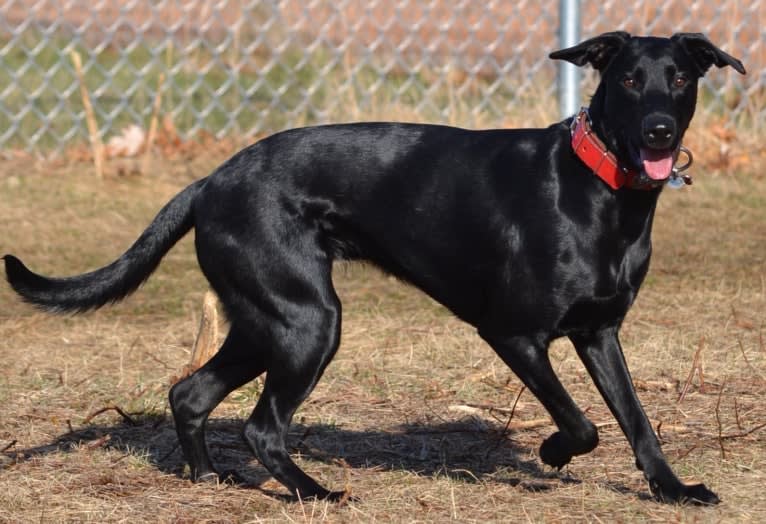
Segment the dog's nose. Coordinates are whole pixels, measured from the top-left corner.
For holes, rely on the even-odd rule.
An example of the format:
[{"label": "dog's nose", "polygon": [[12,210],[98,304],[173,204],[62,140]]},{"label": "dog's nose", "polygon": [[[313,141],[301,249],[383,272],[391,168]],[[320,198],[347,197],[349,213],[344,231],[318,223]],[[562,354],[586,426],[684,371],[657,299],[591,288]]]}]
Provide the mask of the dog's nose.
[{"label": "dog's nose", "polygon": [[657,115],[650,115],[644,119],[642,126],[642,131],[645,145],[654,149],[666,149],[670,147],[675,139],[676,131],[675,121],[667,116]]}]

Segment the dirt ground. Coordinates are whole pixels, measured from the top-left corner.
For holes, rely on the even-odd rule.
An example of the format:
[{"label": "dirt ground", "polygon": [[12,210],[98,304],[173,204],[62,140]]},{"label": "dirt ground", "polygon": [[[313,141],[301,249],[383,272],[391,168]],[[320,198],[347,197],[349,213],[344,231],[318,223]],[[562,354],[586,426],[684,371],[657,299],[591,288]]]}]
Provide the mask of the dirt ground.
[{"label": "dirt ground", "polygon": [[[124,303],[84,316],[50,317],[20,303],[3,282],[0,288],[0,522],[276,522],[597,521],[764,522],[766,505],[761,493],[766,482],[766,262],[766,177],[746,171],[724,174],[700,167],[694,187],[664,193],[656,221],[652,271],[621,335],[637,389],[673,467],[687,481],[705,481],[724,501],[717,507],[683,507],[653,502],[624,438],[568,343],[558,341],[552,350],[554,363],[574,397],[599,427],[601,444],[592,454],[576,458],[560,473],[543,466],[536,453],[541,441],[555,429],[541,407],[472,331],[422,294],[369,267],[343,264],[336,267],[335,280],[345,308],[342,348],[318,387],[299,411],[290,432],[289,449],[301,467],[329,487],[348,488],[359,499],[340,505],[292,500],[249,453],[239,434],[260,390],[258,381],[233,393],[213,414],[208,434],[212,456],[222,469],[236,468],[248,481],[244,486],[193,485],[186,476],[166,398],[168,387],[189,359],[206,285],[196,266],[191,234],[170,253],[150,282]],[[203,160],[156,161],[150,175],[122,175],[131,169],[117,169],[104,181],[94,179],[91,166],[79,163],[53,165],[26,157],[0,164],[0,253],[13,252],[41,273],[59,275],[83,272],[111,261],[135,239],[161,205],[188,182],[207,173],[222,156],[215,152]]]}]

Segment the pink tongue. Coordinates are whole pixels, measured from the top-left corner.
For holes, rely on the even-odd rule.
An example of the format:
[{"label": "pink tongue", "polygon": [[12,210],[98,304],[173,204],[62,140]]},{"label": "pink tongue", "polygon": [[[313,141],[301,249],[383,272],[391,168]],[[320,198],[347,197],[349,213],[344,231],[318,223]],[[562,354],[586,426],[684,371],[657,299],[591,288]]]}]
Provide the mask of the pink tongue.
[{"label": "pink tongue", "polygon": [[643,169],[650,178],[656,180],[664,180],[670,176],[674,162],[672,150],[664,150],[664,151],[641,148],[640,153]]}]

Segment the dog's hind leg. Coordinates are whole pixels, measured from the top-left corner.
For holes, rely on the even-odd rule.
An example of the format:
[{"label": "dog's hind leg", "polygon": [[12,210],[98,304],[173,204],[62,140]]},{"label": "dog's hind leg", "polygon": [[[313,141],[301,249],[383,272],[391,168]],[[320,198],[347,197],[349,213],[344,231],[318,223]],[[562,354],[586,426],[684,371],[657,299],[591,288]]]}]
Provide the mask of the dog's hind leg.
[{"label": "dog's hind leg", "polygon": [[558,469],[569,463],[573,456],[587,453],[598,445],[598,433],[595,426],[578,407],[560,382],[551,365],[548,353],[549,340],[544,336],[521,336],[499,337],[482,335],[501,358],[514,372],[550,413],[559,430],[544,441],[540,448],[540,457],[543,462]]},{"label": "dog's hind leg", "polygon": [[205,439],[205,426],[210,412],[232,391],[260,375],[265,369],[265,364],[236,325],[232,325],[229,334],[219,351],[202,367],[190,376],[173,386],[170,392],[169,397],[178,436],[184,455],[190,467],[192,480],[214,481],[220,479],[209,457]]},{"label": "dog's hind leg", "polygon": [[302,216],[286,197],[267,194],[265,187],[243,199],[241,191],[232,189],[223,177],[220,186],[211,188],[210,202],[201,202],[195,239],[200,266],[219,296],[229,318],[257,348],[266,368],[264,389],[254,411],[244,425],[244,438],[258,458],[274,477],[299,497],[340,498],[344,494],[329,492],[303,472],[289,457],[285,441],[294,412],[310,393],[335,353],[340,341],[341,306],[332,284],[332,254],[327,252],[327,241],[317,221]]},{"label": "dog's hind leg", "polygon": [[312,390],[339,346],[341,313],[339,300],[334,292],[328,270],[320,281],[297,279],[288,284],[294,297],[297,292],[304,298],[300,303],[292,303],[283,329],[273,332],[273,349],[267,373],[263,392],[251,416],[245,424],[244,436],[262,463],[272,475],[298,497],[337,500],[343,496],[344,492],[329,492],[299,468],[291,459],[286,449],[285,441],[290,423],[295,411]]}]

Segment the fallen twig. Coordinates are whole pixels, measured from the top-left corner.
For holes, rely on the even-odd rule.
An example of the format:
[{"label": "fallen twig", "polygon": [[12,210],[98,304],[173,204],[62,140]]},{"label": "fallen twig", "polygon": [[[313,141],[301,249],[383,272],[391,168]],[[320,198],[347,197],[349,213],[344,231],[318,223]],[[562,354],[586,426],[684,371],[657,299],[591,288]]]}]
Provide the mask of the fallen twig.
[{"label": "fallen twig", "polygon": [[752,364],[748,358],[745,351],[744,346],[740,337],[737,337],[737,343],[744,360],[750,369],[751,373],[763,381],[766,381],[766,379]]},{"label": "fallen twig", "polygon": [[337,507],[342,507],[348,504],[349,501],[353,500],[351,484],[350,479],[350,474],[351,468],[347,461],[342,458],[338,458],[334,462],[342,467],[344,472],[344,487],[343,494],[338,502],[339,506]]},{"label": "fallen twig", "polygon": [[111,434],[106,434],[106,435],[90,441],[83,443],[84,447],[88,449],[94,449],[102,447],[111,440]]},{"label": "fallen twig", "polygon": [[700,363],[701,355],[701,351],[703,347],[705,339],[702,337],[693,358],[692,366],[676,403],[681,403],[684,399],[693,379],[695,371],[698,371],[700,379],[700,389],[704,389],[704,382],[702,368]]},{"label": "fallen twig", "polygon": [[180,446],[181,445],[177,443],[164,455],[158,459],[158,463],[161,464],[167,460]]},{"label": "fallen twig", "polygon": [[740,418],[738,400],[736,396],[735,395],[734,400],[735,420],[738,428],[741,432],[743,430]]},{"label": "fallen twig", "polygon": [[676,458],[677,460],[681,460],[682,459],[691,453],[691,452],[699,447],[699,443],[696,443],[693,445],[685,451],[679,454]]},{"label": "fallen twig", "polygon": [[522,385],[512,405],[511,411],[505,426],[503,430],[495,441],[495,445],[490,448],[485,455],[485,459],[494,451],[495,451],[506,438],[511,430],[511,423],[515,414],[515,411],[522,394],[526,390],[526,386]]},{"label": "fallen twig", "polygon": [[116,411],[123,419],[127,423],[132,426],[137,426],[138,424],[133,418],[118,406],[108,406],[100,409],[94,412],[89,415],[83,420],[82,424],[87,424],[91,422],[95,417],[105,412],[110,411]]},{"label": "fallen twig", "polygon": [[719,390],[719,392],[715,408],[715,415],[718,427],[718,441],[721,452],[721,458],[726,458],[726,452],[723,443],[722,433],[723,434],[721,421],[720,418],[720,404],[723,392],[725,388],[726,383],[726,379],[725,379]]},{"label": "fallen twig", "polygon": [[463,404],[450,405],[448,409],[452,411],[457,411],[472,414],[478,414],[487,411],[491,413],[495,412],[506,415],[512,412],[511,408],[498,407],[487,403],[465,403]]},{"label": "fallen twig", "polygon": [[766,428],[766,422],[753,427],[749,430],[733,434],[725,434],[719,435],[719,438],[723,440],[742,438],[746,437],[759,430]]}]

